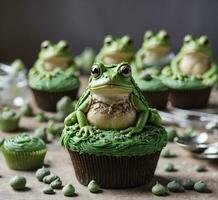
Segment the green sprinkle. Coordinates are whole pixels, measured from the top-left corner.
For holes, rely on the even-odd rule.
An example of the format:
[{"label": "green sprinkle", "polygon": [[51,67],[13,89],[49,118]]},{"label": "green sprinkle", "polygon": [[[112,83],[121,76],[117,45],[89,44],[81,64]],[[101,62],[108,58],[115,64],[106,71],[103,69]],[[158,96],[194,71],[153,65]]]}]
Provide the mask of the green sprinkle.
[{"label": "green sprinkle", "polygon": [[22,176],[14,176],[16,177],[12,177],[10,180],[10,186],[15,190],[25,190],[26,186],[26,178]]},{"label": "green sprinkle", "polygon": [[100,186],[93,180],[89,182],[88,187],[89,191],[93,193],[96,193],[100,191]]}]

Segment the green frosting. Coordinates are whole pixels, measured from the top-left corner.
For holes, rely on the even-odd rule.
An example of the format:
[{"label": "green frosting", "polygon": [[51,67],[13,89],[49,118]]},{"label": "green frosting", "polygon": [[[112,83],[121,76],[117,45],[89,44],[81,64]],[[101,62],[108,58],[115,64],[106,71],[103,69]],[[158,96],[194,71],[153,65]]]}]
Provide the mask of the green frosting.
[{"label": "green frosting", "polygon": [[22,151],[26,152],[35,151],[41,150],[46,148],[46,146],[44,142],[39,138],[30,137],[30,136],[24,133],[25,134],[20,134],[16,135],[4,140],[3,147],[9,150],[18,152]]},{"label": "green frosting", "polygon": [[166,145],[167,141],[167,134],[164,128],[160,126],[146,125],[142,132],[135,135],[134,134],[130,137],[125,136],[127,135],[122,134],[118,131],[114,130],[103,130],[95,129],[95,135],[87,137],[79,137],[75,135],[79,130],[78,124],[70,126],[66,126],[62,133],[61,140],[61,144],[66,148],[72,151],[78,152],[82,154],[92,154],[100,156],[100,155],[113,156],[141,156],[153,153],[162,149]]},{"label": "green frosting", "polygon": [[28,82],[30,87],[37,90],[40,90],[52,92],[60,92],[72,90],[78,88],[80,84],[79,80],[74,74],[74,69],[71,67],[65,70],[62,70],[59,68],[56,69],[51,72],[49,72],[40,70],[39,71],[37,67],[33,67],[30,71],[28,77]]},{"label": "green frosting", "polygon": [[168,90],[168,87],[164,85],[162,81],[157,77],[152,77],[151,80],[147,80],[141,79],[140,78],[136,79],[135,80],[137,84],[141,90],[142,91],[164,91]]}]

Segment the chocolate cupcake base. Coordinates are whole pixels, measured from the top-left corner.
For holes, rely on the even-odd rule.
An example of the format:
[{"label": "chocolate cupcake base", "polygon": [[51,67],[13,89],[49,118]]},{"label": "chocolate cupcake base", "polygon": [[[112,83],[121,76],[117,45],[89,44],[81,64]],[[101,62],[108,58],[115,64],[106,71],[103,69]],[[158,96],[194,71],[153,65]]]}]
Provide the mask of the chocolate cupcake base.
[{"label": "chocolate cupcake base", "polygon": [[35,100],[39,108],[40,108],[46,111],[56,111],[56,105],[57,103],[62,97],[67,96],[71,98],[73,100],[75,100],[77,97],[78,88],[76,88],[76,89],[68,91],[60,92],[55,92],[41,91],[33,89],[32,90]]},{"label": "chocolate cupcake base", "polygon": [[204,89],[186,90],[177,90],[171,89],[169,95],[169,99],[172,105],[172,106],[180,108],[188,109],[203,108],[207,106],[211,90],[211,88],[202,88]]},{"label": "chocolate cupcake base", "polygon": [[168,98],[168,91],[142,91],[143,96],[144,96],[146,101],[148,102],[149,106],[155,108],[159,110],[163,110],[166,109]]},{"label": "chocolate cupcake base", "polygon": [[160,153],[159,151],[149,155],[141,156],[134,156],[130,157],[124,156],[120,157],[108,156],[98,156],[86,154],[80,154],[77,152],[69,151],[70,156],[74,167],[76,176],[79,182],[84,185],[88,185],[91,180],[95,180],[102,188],[127,188],[139,186],[148,184],[152,180],[156,168]]}]

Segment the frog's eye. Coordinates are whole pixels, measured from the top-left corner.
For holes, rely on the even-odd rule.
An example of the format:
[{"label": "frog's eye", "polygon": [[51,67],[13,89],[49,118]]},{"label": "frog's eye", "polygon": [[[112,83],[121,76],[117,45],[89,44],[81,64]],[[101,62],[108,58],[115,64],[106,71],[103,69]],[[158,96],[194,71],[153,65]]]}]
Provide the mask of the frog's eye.
[{"label": "frog's eye", "polygon": [[120,68],[120,74],[125,77],[129,77],[131,74],[131,67],[127,64],[123,64]]},{"label": "frog's eye", "polygon": [[205,45],[209,44],[209,40],[207,36],[202,36],[199,38],[199,42],[204,45]]},{"label": "frog's eye", "polygon": [[153,36],[153,32],[149,30],[145,32],[144,37],[145,39],[149,39]]},{"label": "frog's eye", "polygon": [[46,48],[50,45],[50,41],[46,40],[41,43],[41,48]]},{"label": "frog's eye", "polygon": [[191,35],[187,35],[185,36],[183,41],[186,43],[190,42],[192,40],[192,36]]},{"label": "frog's eye", "polygon": [[130,37],[127,42],[127,44],[131,45],[132,43],[133,45],[133,41]]},{"label": "frog's eye", "polygon": [[167,30],[160,30],[159,32],[159,36],[164,39],[169,39],[169,34],[165,31]]},{"label": "frog's eye", "polygon": [[130,45],[134,42],[133,41],[130,37],[131,36],[126,35],[122,37],[124,38],[123,39],[126,44]]},{"label": "frog's eye", "polygon": [[112,36],[108,35],[110,36],[106,36],[104,40],[104,43],[108,45],[110,45],[111,44],[113,39]]},{"label": "frog's eye", "polygon": [[101,71],[101,69],[99,65],[95,64],[94,64],[91,69],[91,75],[95,78],[96,78],[100,75]]},{"label": "frog's eye", "polygon": [[61,40],[60,42],[59,40],[59,46],[64,49],[66,49],[70,46],[68,44],[65,40]]}]

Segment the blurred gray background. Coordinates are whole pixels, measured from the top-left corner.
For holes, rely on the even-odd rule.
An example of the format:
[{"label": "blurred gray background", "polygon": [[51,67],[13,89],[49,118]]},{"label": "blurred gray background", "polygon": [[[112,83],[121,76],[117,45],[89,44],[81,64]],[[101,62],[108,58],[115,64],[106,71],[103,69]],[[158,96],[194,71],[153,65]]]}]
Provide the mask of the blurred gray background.
[{"label": "blurred gray background", "polygon": [[106,34],[112,34],[116,36],[120,36],[124,34],[128,34],[134,39],[134,43],[136,50],[141,46],[142,38],[145,30],[150,29],[156,31],[160,29],[165,29],[170,33],[174,51],[178,50],[185,34],[190,33],[196,36],[207,34],[211,42],[216,57],[218,57],[218,0],[34,0],[0,0],[0,62],[8,62],[18,58],[22,59],[29,68],[36,58],[38,53],[41,41],[48,39],[55,42],[61,39],[69,41],[73,54],[75,55],[81,52],[85,46],[89,46],[94,48],[98,51],[102,44],[102,40]]}]

